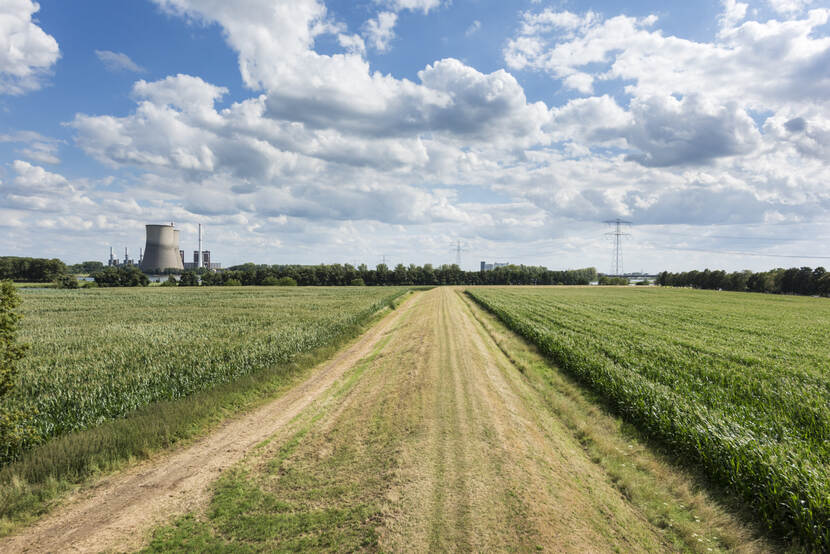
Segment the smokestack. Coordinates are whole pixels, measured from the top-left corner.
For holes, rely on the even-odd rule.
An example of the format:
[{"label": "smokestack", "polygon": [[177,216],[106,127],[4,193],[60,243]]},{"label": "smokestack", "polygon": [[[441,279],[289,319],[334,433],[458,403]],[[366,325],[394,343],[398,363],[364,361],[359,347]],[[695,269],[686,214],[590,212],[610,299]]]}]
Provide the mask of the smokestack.
[{"label": "smokestack", "polygon": [[201,224],[198,224],[198,267],[201,268],[203,267],[202,240]]}]

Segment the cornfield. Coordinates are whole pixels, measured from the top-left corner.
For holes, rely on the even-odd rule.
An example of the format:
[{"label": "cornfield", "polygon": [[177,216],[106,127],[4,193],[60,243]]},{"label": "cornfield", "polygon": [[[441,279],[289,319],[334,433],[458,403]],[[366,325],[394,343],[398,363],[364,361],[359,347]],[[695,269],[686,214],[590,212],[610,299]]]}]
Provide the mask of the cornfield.
[{"label": "cornfield", "polygon": [[830,550],[830,300],[707,291],[629,288],[600,289],[478,288],[467,291],[470,296],[531,342],[563,369],[599,394],[617,413],[685,459],[693,461],[733,493],[741,495],[766,527],[813,550]]},{"label": "cornfield", "polygon": [[[408,289],[398,288],[258,288],[95,289],[79,291],[43,290],[23,290],[22,340],[31,344],[9,403],[24,409],[29,419],[24,424],[35,427],[41,440],[96,425],[109,419],[122,417],[135,409],[157,401],[176,399],[262,369],[289,362],[296,356],[332,342],[355,325],[359,325]],[[28,445],[19,445],[15,451],[5,444],[6,452],[0,452],[0,463],[16,458]]]}]

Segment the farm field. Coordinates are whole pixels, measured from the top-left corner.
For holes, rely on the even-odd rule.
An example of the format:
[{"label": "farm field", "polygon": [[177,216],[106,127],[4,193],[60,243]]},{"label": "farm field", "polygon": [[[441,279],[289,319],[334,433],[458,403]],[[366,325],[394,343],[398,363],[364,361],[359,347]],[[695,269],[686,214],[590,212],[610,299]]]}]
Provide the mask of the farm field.
[{"label": "farm field", "polygon": [[227,423],[205,438],[90,485],[85,491],[30,527],[0,541],[0,550],[153,551],[270,552],[277,551],[547,551],[551,552],[770,551],[773,547],[699,488],[693,478],[667,464],[618,420],[598,407],[532,347],[465,296],[460,289],[443,287],[413,294],[358,339],[310,372],[308,378],[255,410]]},{"label": "farm field", "polygon": [[[9,401],[31,415],[28,422],[45,439],[100,424],[157,401],[178,399],[221,383],[226,383],[265,368],[285,364],[299,355],[332,342],[349,329],[368,320],[371,315],[404,292],[405,288],[250,288],[98,289],[79,291],[21,290],[24,316],[20,338],[33,346],[21,364],[21,376]],[[2,457],[9,460],[20,453],[20,445],[6,445]]]},{"label": "farm field", "polygon": [[475,288],[467,293],[532,343],[559,366],[598,393],[618,413],[677,454],[692,460],[733,492],[743,496],[765,526],[819,550],[830,547],[830,315],[830,302],[824,299],[675,289],[615,288]]}]

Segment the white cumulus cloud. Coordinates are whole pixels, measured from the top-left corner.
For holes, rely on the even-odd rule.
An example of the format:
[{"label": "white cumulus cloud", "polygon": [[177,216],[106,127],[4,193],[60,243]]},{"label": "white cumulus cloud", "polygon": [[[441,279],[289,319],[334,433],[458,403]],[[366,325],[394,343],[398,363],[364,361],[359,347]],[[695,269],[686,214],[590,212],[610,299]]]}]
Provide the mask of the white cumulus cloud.
[{"label": "white cumulus cloud", "polygon": [[388,9],[395,11],[401,11],[405,10],[414,11],[420,11],[425,14],[429,13],[430,11],[439,7],[444,3],[444,0],[375,0],[376,3],[381,5]]},{"label": "white cumulus cloud", "polygon": [[40,9],[39,5],[31,0],[4,0],[0,5],[0,94],[21,94],[41,88],[45,79],[60,56],[58,42],[37,25],[32,16]]},{"label": "white cumulus cloud", "polygon": [[373,48],[380,52],[385,52],[389,50],[391,41],[395,38],[394,28],[397,21],[397,14],[393,12],[379,12],[375,18],[370,19],[365,23],[364,28],[365,37]]},{"label": "white cumulus cloud", "polygon": [[[243,82],[253,91],[248,98],[220,104],[229,90],[196,76],[180,74],[154,81],[137,81],[132,90],[135,108],[124,115],[78,114],[71,123],[79,147],[111,168],[139,167],[141,186],[129,188],[139,209],[177,220],[199,219],[229,226],[224,238],[228,244],[258,243],[264,248],[290,247],[293,260],[303,260],[303,248],[314,249],[323,261],[331,244],[362,254],[406,236],[425,253],[434,251],[430,235],[451,230],[496,245],[564,235],[591,222],[622,215],[652,225],[762,224],[766,221],[797,223],[825,217],[830,210],[828,154],[828,41],[821,28],[827,11],[815,10],[784,20],[753,21],[739,2],[725,2],[718,33],[710,42],[684,39],[663,33],[655,16],[637,18],[544,10],[520,15],[518,34],[508,42],[504,52],[509,69],[484,72],[454,58],[434,60],[408,79],[375,70],[365,50],[377,47],[370,36],[353,35],[316,0],[242,0],[232,8],[221,0],[156,0],[169,12],[222,27],[226,42],[236,51]],[[519,78],[527,70],[546,72],[567,97],[556,105],[528,101]],[[409,17],[400,10],[431,11],[439,4],[378,3],[382,13]],[[500,200],[478,203],[466,200],[464,189],[497,192]],[[314,45],[324,34],[343,49],[322,55]],[[572,253],[592,248],[592,242],[571,237]],[[114,215],[130,208],[107,199]]]}]

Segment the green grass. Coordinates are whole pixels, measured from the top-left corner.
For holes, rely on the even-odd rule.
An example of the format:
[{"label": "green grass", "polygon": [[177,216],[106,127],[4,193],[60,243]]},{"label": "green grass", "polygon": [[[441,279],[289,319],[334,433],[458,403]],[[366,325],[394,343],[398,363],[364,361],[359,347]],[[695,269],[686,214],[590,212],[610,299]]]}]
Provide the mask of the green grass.
[{"label": "green grass", "polygon": [[[225,473],[216,484],[211,502],[203,522],[190,514],[155,530],[147,552],[194,551],[225,552],[292,552],[303,551],[348,552],[378,549],[378,526],[383,514],[381,505],[390,482],[405,420],[394,416],[402,408],[391,395],[384,395],[380,406],[360,403],[348,403],[348,417],[341,417],[333,427],[318,424],[337,404],[324,401],[318,411],[309,411],[300,416],[297,429],[283,441],[268,439],[248,458]],[[340,380],[330,394],[330,398],[342,398],[353,391],[380,351],[389,341],[390,337],[380,342],[373,351]]]},{"label": "green grass", "polygon": [[543,353],[596,392],[618,413],[677,454],[703,467],[714,478],[745,499],[766,527],[813,550],[830,548],[830,304],[827,300],[725,292],[652,289],[516,289],[470,288],[468,294],[499,317],[509,327],[537,345]]},{"label": "green grass", "polygon": [[[403,289],[371,288],[245,289],[194,288],[190,289],[106,289],[83,291],[24,291],[22,340],[32,344],[9,402],[30,414],[28,423],[44,439],[93,426],[123,416],[153,402],[177,399],[268,367],[289,362],[297,355],[324,346],[383,306]],[[6,461],[19,455],[23,446],[5,453]]]},{"label": "green grass", "polygon": [[[169,340],[159,339],[144,343],[149,328],[156,327],[162,335],[191,329],[195,325],[212,333],[210,339],[194,345],[191,357],[180,360],[181,365],[160,377],[171,376],[172,387],[180,383],[175,374],[201,375],[185,364],[209,364],[208,359],[224,343],[229,351],[217,353],[226,363],[255,360],[262,361],[263,367],[247,366],[247,371],[207,372],[201,374],[222,379],[204,380],[187,396],[156,388],[159,398],[108,418],[99,416],[102,422],[80,430],[68,431],[22,453],[17,460],[0,468],[0,536],[48,508],[53,499],[95,473],[114,469],[127,462],[201,433],[229,415],[251,407],[295,384],[311,366],[330,356],[345,341],[359,334],[384,307],[394,308],[408,289],[294,289],[293,294],[272,289],[124,291],[50,291],[37,297],[25,296],[29,341],[41,336],[23,376],[40,383],[47,391],[55,382],[74,383],[65,374],[74,372],[76,389],[64,392],[66,397],[79,399],[71,406],[84,405],[84,392],[101,390],[133,378],[142,382],[142,370],[151,371],[151,366],[129,365],[128,357],[124,356],[127,375],[121,375],[116,364],[103,364],[95,356],[95,338],[117,326],[117,312],[134,324],[117,328],[121,352],[144,348],[145,360],[157,360],[162,366],[169,355]],[[51,373],[59,364],[60,343],[68,351],[85,344],[89,351],[66,355],[68,361],[64,373]],[[102,324],[76,327],[72,322],[89,321],[80,314],[90,311]],[[187,319],[196,312],[210,308],[215,317]],[[54,366],[38,367],[33,361],[44,357],[54,360]],[[285,329],[296,329],[301,320],[309,330],[286,335]],[[258,354],[255,358],[244,352],[247,339]],[[85,359],[95,369],[84,372],[78,360]],[[297,339],[293,344],[275,339],[287,336]],[[269,344],[274,352],[269,355],[264,347]],[[112,393],[131,391],[114,387]],[[155,322],[142,326],[142,319]],[[30,403],[43,399],[29,398]]]},{"label": "green grass", "polygon": [[13,282],[14,287],[23,288],[29,289],[34,288],[40,289],[47,288],[55,288],[56,286],[54,282]]}]

